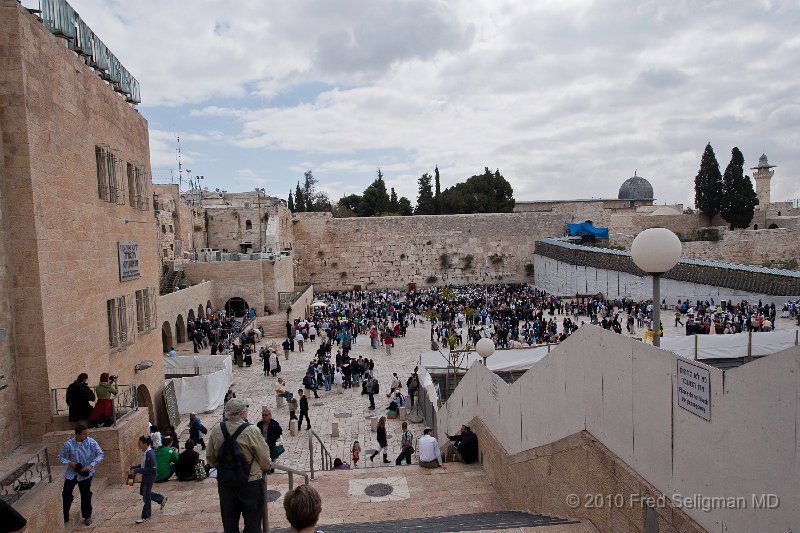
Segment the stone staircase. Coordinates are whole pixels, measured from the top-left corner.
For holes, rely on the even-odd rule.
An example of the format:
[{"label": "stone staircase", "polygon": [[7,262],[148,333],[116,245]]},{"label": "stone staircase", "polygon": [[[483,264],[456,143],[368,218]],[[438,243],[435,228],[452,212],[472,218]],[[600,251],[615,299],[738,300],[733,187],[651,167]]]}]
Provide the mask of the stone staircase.
[{"label": "stone staircase", "polygon": [[[588,533],[597,531],[590,523],[508,510],[484,474],[480,465],[465,465],[454,463],[443,469],[424,469],[415,465],[404,467],[389,467],[319,472],[312,484],[322,496],[323,508],[318,527],[327,532],[345,532],[376,531],[389,532],[422,531],[430,532],[531,531],[542,533]],[[204,532],[222,532],[216,482],[211,479],[198,482],[169,482],[155,486],[155,490],[170,499],[162,512],[156,506],[148,529],[196,531],[199,525]],[[111,486],[94,493],[95,523],[89,528],[75,524],[74,529],[104,533],[128,532],[141,511],[141,502],[137,487]],[[289,487],[287,474],[277,473],[268,477],[267,492],[270,532],[289,532],[281,500]]]}]

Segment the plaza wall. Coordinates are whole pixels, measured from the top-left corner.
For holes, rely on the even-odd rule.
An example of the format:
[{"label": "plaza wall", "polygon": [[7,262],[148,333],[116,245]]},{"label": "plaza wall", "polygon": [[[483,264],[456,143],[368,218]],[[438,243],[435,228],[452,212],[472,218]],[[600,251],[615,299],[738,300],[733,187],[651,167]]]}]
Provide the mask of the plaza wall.
[{"label": "plaza wall", "polygon": [[[7,251],[5,266],[11,284],[16,380],[25,385],[19,391],[22,440],[37,440],[44,433],[51,416],[49,388],[68,386],[80,372],[88,372],[90,384],[96,384],[102,371],[119,374],[119,382],[144,384],[148,401],[152,403],[164,386],[157,330],[137,332],[134,326],[125,349],[110,348],[106,301],[118,297],[132,298],[137,289],[158,288],[159,266],[152,212],[99,199],[95,147],[109,145],[123,161],[140,163],[149,175],[149,142],[147,122],[71,50],[48,31],[38,19],[14,0],[0,0],[0,115],[4,169],[0,177],[7,229],[2,238]],[[132,281],[120,282],[118,241],[134,241],[139,244],[141,277]],[[154,358],[157,366],[135,375],[136,362]]]},{"label": "plaza wall", "polygon": [[[718,532],[787,531],[800,522],[800,509],[795,505],[800,471],[800,445],[795,429],[800,422],[798,380],[800,348],[794,347],[725,372],[700,364],[710,375],[710,422],[678,406],[676,389],[678,356],[643,343],[593,326],[584,326],[511,385],[481,365],[473,365],[446,403],[436,412],[440,439],[446,430],[454,434],[462,423],[478,418],[508,454],[513,455],[547,445],[585,431],[663,495],[744,496],[748,502],[745,509],[684,509],[693,520],[708,530]],[[590,511],[582,507],[571,509],[565,504],[568,493],[584,494],[585,487],[580,480],[561,479],[563,493],[542,504],[541,512],[589,518]],[[753,509],[751,495],[776,494],[782,504],[776,509]],[[506,490],[522,490],[487,468],[487,473],[496,485],[507,484]],[[531,471],[530,476],[544,476],[544,471]]]},{"label": "plaza wall", "polygon": [[[800,261],[800,245],[797,241],[798,233],[796,228],[781,227],[777,229],[741,230],[731,231],[721,227],[722,238],[718,241],[713,242],[705,241],[683,242],[683,256],[708,260],[755,265],[760,265],[794,259]],[[795,218],[788,221],[793,223]]]},{"label": "plaza wall", "polygon": [[205,315],[206,308],[209,304],[214,312],[218,306],[215,296],[215,285],[213,281],[206,281],[175,292],[164,295],[158,296],[159,319],[161,323],[163,343],[162,350],[166,352],[177,343],[177,323],[181,323],[185,326],[190,319]]},{"label": "plaza wall", "polygon": [[528,212],[524,213],[335,219],[328,213],[294,213],[295,256],[297,263],[297,283],[313,283],[317,291],[351,289],[355,284],[364,288],[377,287],[402,288],[413,282],[418,286],[490,282],[519,282],[530,280],[525,268],[532,260],[535,240],[544,236],[563,235],[565,223],[581,217],[579,213]]},{"label": "plaza wall", "polygon": [[217,307],[223,307],[230,298],[237,297],[243,298],[259,315],[263,313],[264,304],[268,305],[273,312],[278,309],[278,292],[290,292],[294,290],[294,274],[291,256],[282,256],[272,260],[217,261],[188,263],[183,267],[187,278],[191,283],[200,283],[204,281],[213,281],[214,293],[212,300]]}]

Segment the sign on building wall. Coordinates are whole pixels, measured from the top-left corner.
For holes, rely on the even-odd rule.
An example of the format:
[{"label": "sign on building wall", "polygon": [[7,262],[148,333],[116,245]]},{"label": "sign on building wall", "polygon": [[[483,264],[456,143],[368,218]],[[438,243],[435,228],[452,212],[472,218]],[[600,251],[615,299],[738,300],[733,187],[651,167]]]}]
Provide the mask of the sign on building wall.
[{"label": "sign on building wall", "polygon": [[710,390],[710,371],[685,359],[677,358],[677,402],[680,407],[708,421],[711,419],[710,406],[711,395]]},{"label": "sign on building wall", "polygon": [[141,277],[139,245],[137,241],[118,241],[119,253],[119,261],[120,281],[123,282],[139,279]]}]

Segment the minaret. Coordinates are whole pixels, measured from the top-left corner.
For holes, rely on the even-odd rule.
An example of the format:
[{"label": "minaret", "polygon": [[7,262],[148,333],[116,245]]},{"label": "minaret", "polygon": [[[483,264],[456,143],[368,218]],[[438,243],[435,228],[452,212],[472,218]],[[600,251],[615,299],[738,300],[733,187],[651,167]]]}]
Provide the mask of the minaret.
[{"label": "minaret", "polygon": [[758,209],[766,209],[770,202],[770,181],[774,174],[774,170],[770,170],[776,166],[774,165],[769,165],[767,156],[762,153],[757,167],[751,167],[751,170],[755,170],[753,177],[756,183],[756,191],[759,202]]}]

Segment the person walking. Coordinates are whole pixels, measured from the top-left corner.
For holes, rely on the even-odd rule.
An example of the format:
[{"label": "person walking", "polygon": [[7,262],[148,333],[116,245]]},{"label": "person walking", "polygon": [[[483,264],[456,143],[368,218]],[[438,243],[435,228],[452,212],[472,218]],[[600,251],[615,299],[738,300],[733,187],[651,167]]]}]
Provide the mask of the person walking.
[{"label": "person walking", "polygon": [[299,409],[300,411],[298,423],[298,428],[299,430],[302,426],[303,419],[305,418],[307,425],[306,429],[309,430],[311,429],[310,419],[308,414],[309,410],[308,398],[305,394],[303,389],[298,389],[299,401]]},{"label": "person walking", "polygon": [[344,375],[342,372],[341,368],[337,367],[333,375],[333,380],[336,387],[335,394],[343,394]]},{"label": "person walking", "polygon": [[[272,418],[271,410],[267,407],[262,407],[262,420],[256,424],[264,439],[269,449],[270,457],[270,461],[275,461],[280,454],[277,449],[277,442],[282,434],[282,429],[279,423]],[[270,467],[270,473],[275,471]]]},{"label": "person walking", "polygon": [[133,475],[137,474],[141,474],[140,494],[143,500],[143,506],[141,516],[134,523],[140,524],[149,521],[151,517],[151,502],[154,501],[163,509],[167,502],[167,497],[161,495],[152,491],[153,485],[156,481],[157,473],[157,463],[155,454],[151,446],[153,441],[149,435],[144,435],[139,437],[137,445],[142,452],[141,462],[139,466],[134,466],[129,469],[129,474]]},{"label": "person walking", "polygon": [[395,464],[399,467],[405,458],[406,464],[411,465],[411,457],[414,452],[413,443],[413,433],[409,431],[407,422],[402,422],[402,428],[403,432],[401,436],[401,451],[396,459]]},{"label": "person walking", "polygon": [[379,391],[379,386],[377,380],[370,375],[365,386],[368,396],[370,404],[368,409],[373,411],[376,407],[375,406],[374,395]]},{"label": "person walking", "polygon": [[88,374],[82,372],[73,383],[68,386],[66,393],[66,402],[69,408],[69,422],[77,422],[85,424],[88,420],[92,410],[91,402],[95,400],[95,394],[87,384],[88,378]]},{"label": "person walking", "polygon": [[292,346],[291,342],[288,338],[283,341],[282,346],[285,356],[285,360],[289,361],[289,353]]},{"label": "person walking", "polygon": [[90,437],[88,427],[82,424],[78,424],[75,429],[75,435],[65,442],[59,455],[60,462],[67,466],[62,493],[64,523],[68,523],[75,485],[78,486],[81,499],[81,515],[85,525],[92,525],[92,498],[91,485],[97,464],[103,460],[104,452],[96,441]]},{"label": "person walking", "polygon": [[247,404],[238,399],[231,399],[225,406],[226,420],[213,427],[210,433],[206,457],[209,465],[217,469],[217,485],[224,533],[239,533],[240,516],[244,519],[244,533],[261,532],[265,498],[265,483],[261,474],[270,469],[269,448],[257,427],[246,422],[247,418]]},{"label": "person walking", "polygon": [[390,464],[388,457],[388,445],[386,429],[386,417],[382,416],[379,420],[376,433],[376,439],[380,449],[375,450],[369,458],[372,462],[379,452],[382,453],[383,459],[383,463]]}]

